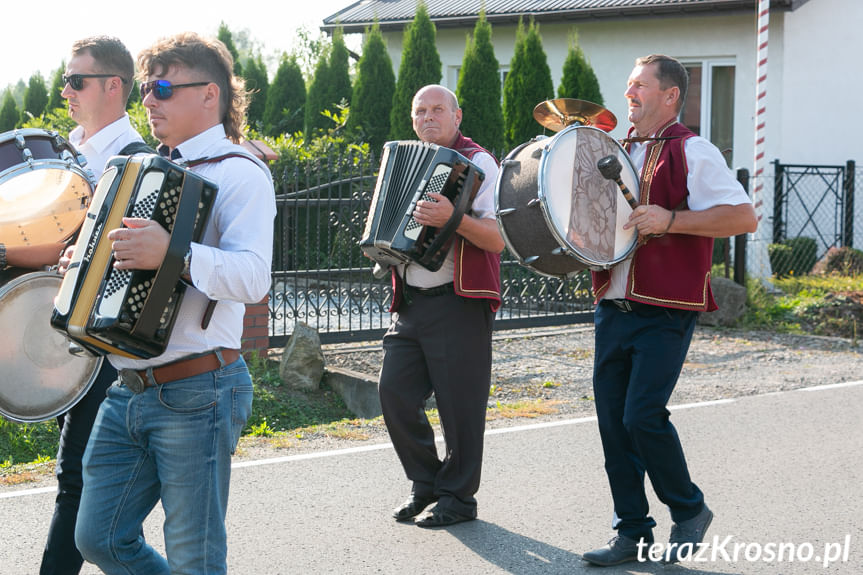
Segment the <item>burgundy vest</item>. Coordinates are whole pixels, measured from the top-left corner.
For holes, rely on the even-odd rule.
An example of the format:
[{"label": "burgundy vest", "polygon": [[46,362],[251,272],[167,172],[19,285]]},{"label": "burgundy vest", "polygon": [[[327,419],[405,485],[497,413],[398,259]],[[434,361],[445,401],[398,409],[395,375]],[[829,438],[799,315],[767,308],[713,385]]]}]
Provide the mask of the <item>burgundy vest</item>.
[{"label": "burgundy vest", "polygon": [[[500,284],[500,255],[480,249],[456,233],[454,245],[454,274],[453,283],[456,294],[466,298],[488,299],[492,312],[496,312],[501,305]],[[451,148],[469,159],[479,152],[486,152],[494,158],[492,154],[459,132]],[[403,288],[402,280],[393,266],[392,272],[393,300],[389,312],[397,311],[402,301]]]},{"label": "burgundy vest", "polygon": [[[670,233],[660,237],[651,237],[638,246],[633,257],[626,285],[626,298],[643,303],[672,308],[702,311],[712,311],[717,309],[710,286],[710,271],[714,238],[684,234]],[[684,143],[695,134],[680,123],[673,121],[657,132],[656,137],[670,137],[674,139],[652,141],[648,143],[640,180],[640,203],[658,205],[668,209],[687,210],[687,168]],[[609,269],[592,273],[593,289],[597,302],[608,288],[611,276]]]}]

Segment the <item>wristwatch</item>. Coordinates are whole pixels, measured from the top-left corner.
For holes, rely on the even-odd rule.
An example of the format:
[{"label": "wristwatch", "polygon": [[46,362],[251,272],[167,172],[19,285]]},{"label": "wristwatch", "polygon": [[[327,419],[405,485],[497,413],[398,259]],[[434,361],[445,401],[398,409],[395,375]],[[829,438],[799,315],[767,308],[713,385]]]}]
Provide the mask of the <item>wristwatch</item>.
[{"label": "wristwatch", "polygon": [[183,258],[183,267],[181,275],[181,278],[188,278],[188,280],[191,280],[191,274],[190,270],[192,255],[192,250],[190,246]]}]

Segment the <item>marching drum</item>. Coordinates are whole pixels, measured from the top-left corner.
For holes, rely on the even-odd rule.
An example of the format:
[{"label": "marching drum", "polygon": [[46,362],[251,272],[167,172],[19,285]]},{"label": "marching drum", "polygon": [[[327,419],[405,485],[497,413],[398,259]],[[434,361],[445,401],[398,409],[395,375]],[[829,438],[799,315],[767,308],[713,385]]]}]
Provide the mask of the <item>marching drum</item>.
[{"label": "marching drum", "polygon": [[617,157],[622,167],[620,178],[637,200],[639,196],[638,175],[628,155],[619,143],[605,132],[592,126],[570,125],[552,137],[540,136],[512,150],[502,163],[495,189],[495,206],[498,225],[507,247],[520,264],[540,274],[552,277],[568,277],[584,269],[603,269],[612,266],[628,257],[636,247],[638,231],[622,229],[632,211],[614,180],[606,179],[597,167],[598,161],[611,155]]},{"label": "marching drum", "polygon": [[61,242],[71,237],[83,222],[94,185],[88,172],[84,168],[85,161],[72,145],[56,133],[38,129],[21,129],[0,134],[0,242],[8,246],[36,245]]},{"label": "marching drum", "polygon": [[60,415],[75,405],[87,392],[95,379],[102,359],[88,356],[76,356],[69,353],[69,341],[50,325],[53,300],[61,284],[61,275],[48,272],[32,272],[15,278],[0,287],[0,368],[0,414],[12,421],[26,423],[45,421]]}]

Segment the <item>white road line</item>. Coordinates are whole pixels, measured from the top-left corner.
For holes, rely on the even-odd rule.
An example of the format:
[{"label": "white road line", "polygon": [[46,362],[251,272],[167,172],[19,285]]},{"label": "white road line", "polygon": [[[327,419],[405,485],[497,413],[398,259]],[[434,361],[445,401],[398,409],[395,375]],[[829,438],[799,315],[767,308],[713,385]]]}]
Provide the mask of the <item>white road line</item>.
[{"label": "white road line", "polygon": [[794,391],[801,391],[805,392],[818,391],[856,386],[863,385],[863,380],[858,381],[846,382],[841,383],[831,384],[819,386],[814,386],[805,388],[801,388]]},{"label": "white road line", "polygon": [[[239,462],[232,465],[232,469],[237,469],[308,460],[313,459],[346,455],[393,448],[391,443],[378,444],[342,449],[308,453],[281,457]],[[485,434],[489,436],[563,426],[587,423],[597,421],[595,416],[508,427],[488,430]],[[673,411],[734,403],[738,398],[730,398],[669,406],[669,410]],[[776,395],[801,391],[818,391],[863,385],[863,380],[817,386],[769,394]],[[56,487],[45,487],[41,488],[29,489],[0,494],[0,499],[4,499],[51,493],[56,493]],[[438,437],[436,441],[443,441],[443,437]]]}]

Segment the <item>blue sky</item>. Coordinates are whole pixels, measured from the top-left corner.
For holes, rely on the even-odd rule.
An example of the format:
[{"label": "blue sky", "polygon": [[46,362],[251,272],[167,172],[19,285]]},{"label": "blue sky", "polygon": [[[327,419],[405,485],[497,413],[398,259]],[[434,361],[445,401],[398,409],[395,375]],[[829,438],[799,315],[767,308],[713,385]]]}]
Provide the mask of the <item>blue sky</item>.
[{"label": "blue sky", "polygon": [[0,36],[0,90],[22,78],[26,83],[32,73],[38,71],[50,82],[49,74],[68,58],[69,47],[77,39],[91,35],[104,34],[119,37],[134,55],[160,37],[183,31],[191,30],[206,35],[216,35],[220,22],[225,22],[234,34],[247,29],[251,38],[263,45],[262,52],[265,58],[274,57],[283,52],[290,52],[296,37],[295,30],[303,26],[316,32],[324,18],[351,4],[353,0],[261,0],[254,2],[219,0],[175,0],[171,2],[119,2],[115,0],[89,0],[81,2],[63,2],[56,0],[45,0],[39,3],[7,2],[4,7],[3,32]]}]

